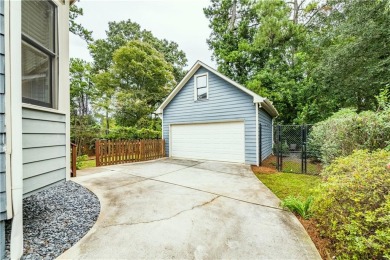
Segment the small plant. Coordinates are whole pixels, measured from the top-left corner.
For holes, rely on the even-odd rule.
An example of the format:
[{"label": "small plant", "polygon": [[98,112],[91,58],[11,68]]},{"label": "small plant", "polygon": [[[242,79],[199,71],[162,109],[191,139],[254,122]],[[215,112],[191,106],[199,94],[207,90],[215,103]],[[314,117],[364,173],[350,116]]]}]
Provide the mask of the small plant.
[{"label": "small plant", "polygon": [[80,170],[83,164],[83,162],[87,161],[88,160],[88,156],[86,155],[80,155],[82,156],[78,156],[76,162],[76,169],[79,170]]},{"label": "small plant", "polygon": [[281,205],[283,208],[288,209],[293,212],[299,215],[305,219],[309,219],[312,215],[311,211],[311,207],[313,202],[313,197],[309,196],[305,201],[301,201],[301,200],[293,196],[288,197],[282,201]]}]

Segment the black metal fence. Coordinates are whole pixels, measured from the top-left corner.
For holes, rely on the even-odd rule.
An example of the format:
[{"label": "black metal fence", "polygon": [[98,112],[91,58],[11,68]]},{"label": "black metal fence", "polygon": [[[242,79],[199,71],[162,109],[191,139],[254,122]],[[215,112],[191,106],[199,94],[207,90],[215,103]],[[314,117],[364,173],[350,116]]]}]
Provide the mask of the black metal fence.
[{"label": "black metal fence", "polygon": [[321,166],[311,155],[310,149],[308,145],[308,137],[312,128],[312,125],[274,125],[274,153],[276,157],[276,167],[278,171],[283,172],[299,173],[314,174],[318,174],[321,170]]}]

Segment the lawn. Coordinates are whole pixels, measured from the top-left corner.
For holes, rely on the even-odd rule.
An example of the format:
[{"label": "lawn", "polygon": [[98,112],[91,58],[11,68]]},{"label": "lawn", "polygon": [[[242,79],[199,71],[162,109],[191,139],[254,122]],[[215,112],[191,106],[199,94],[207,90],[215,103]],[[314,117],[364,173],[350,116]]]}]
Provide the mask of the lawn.
[{"label": "lawn", "polygon": [[321,183],[321,179],[319,176],[311,175],[300,174],[288,173],[270,173],[272,174],[255,173],[259,180],[267,186],[277,197],[282,200],[289,196],[293,196],[305,199],[311,195],[314,195],[314,190]]},{"label": "lawn", "polygon": [[81,165],[80,170],[93,167],[96,167],[96,163],[95,159],[88,159],[90,160],[83,161]]}]

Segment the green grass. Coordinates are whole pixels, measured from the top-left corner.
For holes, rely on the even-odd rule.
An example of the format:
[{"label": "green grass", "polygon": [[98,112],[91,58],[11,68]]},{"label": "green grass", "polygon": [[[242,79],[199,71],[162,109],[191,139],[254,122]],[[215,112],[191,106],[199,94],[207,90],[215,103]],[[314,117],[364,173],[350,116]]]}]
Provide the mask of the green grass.
[{"label": "green grass", "polygon": [[285,173],[263,174],[260,173],[255,175],[278,197],[282,200],[290,196],[294,196],[301,199],[306,200],[310,196],[315,196],[313,189],[319,186],[321,182],[321,178],[317,176],[301,174]]},{"label": "green grass", "polygon": [[[282,171],[286,173],[290,173],[290,172],[294,173],[301,172],[301,162],[291,161],[284,161],[283,163],[283,167]],[[307,165],[307,173],[314,174],[318,174],[321,170],[321,168],[319,166],[319,165],[308,162]]]},{"label": "green grass", "polygon": [[91,159],[93,160],[87,160],[82,162],[82,164],[80,168],[80,170],[93,167],[96,167],[96,163],[95,159]]}]

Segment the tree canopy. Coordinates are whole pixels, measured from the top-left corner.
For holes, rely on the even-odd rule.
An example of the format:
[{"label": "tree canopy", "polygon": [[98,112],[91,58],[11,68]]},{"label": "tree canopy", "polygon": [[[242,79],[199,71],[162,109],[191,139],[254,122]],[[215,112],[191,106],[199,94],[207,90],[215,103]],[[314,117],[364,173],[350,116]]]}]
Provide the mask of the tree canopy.
[{"label": "tree canopy", "polygon": [[142,29],[140,25],[130,20],[117,22],[110,22],[106,38],[93,40],[91,32],[76,22],[76,18],[83,14],[83,10],[72,5],[70,15],[70,31],[79,36],[87,42],[93,61],[89,63],[79,59],[71,59],[70,67],[71,87],[71,103],[72,139],[81,147],[87,148],[93,145],[94,138],[118,136],[118,133],[124,133],[130,129],[144,133],[152,133],[153,138],[161,128],[161,124],[159,119],[153,116],[153,112],[173,88],[178,80],[184,76],[187,59],[185,54],[175,42],[157,38],[149,31]]},{"label": "tree canopy", "polygon": [[173,66],[175,79],[178,81],[184,76],[184,68],[188,62],[185,54],[179,47],[177,43],[163,39],[156,38],[151,32],[141,28],[139,24],[132,22],[129,18],[129,20],[117,22],[109,22],[109,29],[106,31],[107,39],[98,39],[88,46],[94,61],[94,68],[97,70],[106,70],[113,64],[113,53],[118,49],[130,41],[139,41],[147,43],[163,55],[165,60]]},{"label": "tree canopy", "polygon": [[218,70],[263,96],[272,100],[280,113],[278,121],[286,123],[313,123],[321,120],[343,107],[352,107],[360,111],[372,109],[377,106],[375,97],[384,88],[389,87],[389,51],[388,42],[390,31],[389,0],[372,1],[358,0],[344,0],[316,1],[294,0],[289,2],[281,0],[212,0],[210,6],[203,10],[209,20],[212,32],[208,40],[209,46],[218,65]]}]

